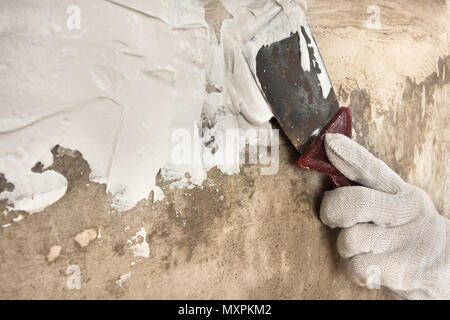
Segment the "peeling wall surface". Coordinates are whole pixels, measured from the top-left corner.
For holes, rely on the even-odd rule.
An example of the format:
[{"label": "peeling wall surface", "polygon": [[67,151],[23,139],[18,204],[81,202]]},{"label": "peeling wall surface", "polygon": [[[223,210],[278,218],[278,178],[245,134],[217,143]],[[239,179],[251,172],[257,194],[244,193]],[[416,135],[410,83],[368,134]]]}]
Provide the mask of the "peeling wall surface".
[{"label": "peeling wall surface", "polygon": [[[298,169],[294,164],[298,154],[282,134],[279,143],[279,168],[275,175],[261,175],[261,164],[216,163],[222,141],[218,133],[225,128],[267,128],[268,123],[253,123],[246,113],[228,112],[224,84],[222,22],[235,16],[239,6],[251,1],[143,1],[137,0],[83,1],[59,1],[48,10],[48,1],[0,1],[0,217],[0,299],[163,299],[167,298],[284,299],[392,299],[390,292],[357,287],[346,275],[336,249],[337,231],[326,228],[317,217],[322,193],[331,186],[323,175]],[[301,1],[325,65],[341,105],[352,108],[355,139],[384,161],[408,182],[427,190],[439,212],[450,218],[449,200],[450,123],[450,5],[449,1],[390,0],[368,1],[336,0]],[[211,161],[182,170],[167,159],[171,127],[195,132],[202,147],[198,152]],[[81,8],[81,27],[71,18]],[[117,28],[108,17],[123,20]],[[162,152],[152,153],[156,144]]]}]

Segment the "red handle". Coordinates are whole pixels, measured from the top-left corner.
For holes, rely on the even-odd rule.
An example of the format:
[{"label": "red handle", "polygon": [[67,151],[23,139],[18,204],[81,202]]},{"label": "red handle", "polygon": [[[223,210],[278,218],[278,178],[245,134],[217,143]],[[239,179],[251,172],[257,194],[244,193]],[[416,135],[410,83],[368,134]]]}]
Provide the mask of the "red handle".
[{"label": "red handle", "polygon": [[324,128],[320,134],[311,144],[303,155],[298,159],[297,164],[299,167],[327,174],[330,178],[335,187],[350,186],[357,184],[348,179],[335,168],[329,161],[326,155],[324,144],[325,133],[341,133],[351,138],[352,132],[351,127],[352,123],[351,110],[346,107],[341,107],[338,112],[328,124]]}]

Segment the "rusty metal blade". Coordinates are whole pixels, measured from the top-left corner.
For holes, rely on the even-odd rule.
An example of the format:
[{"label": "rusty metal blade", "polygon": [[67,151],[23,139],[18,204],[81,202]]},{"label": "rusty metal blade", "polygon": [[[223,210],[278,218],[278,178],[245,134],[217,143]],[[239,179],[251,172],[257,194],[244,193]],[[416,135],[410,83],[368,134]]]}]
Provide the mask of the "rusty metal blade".
[{"label": "rusty metal blade", "polygon": [[311,45],[314,39],[308,35],[303,26],[301,32],[307,44],[310,67],[310,71],[303,71],[301,63],[300,36],[297,32],[285,39],[260,48],[256,57],[256,73],[262,89],[275,117],[286,135],[299,152],[303,153],[311,142],[317,137],[322,129],[333,117],[338,112],[339,106],[333,88],[330,89],[328,96],[324,98],[319,79],[319,74],[326,71],[324,67],[320,68],[317,59],[321,59]]}]

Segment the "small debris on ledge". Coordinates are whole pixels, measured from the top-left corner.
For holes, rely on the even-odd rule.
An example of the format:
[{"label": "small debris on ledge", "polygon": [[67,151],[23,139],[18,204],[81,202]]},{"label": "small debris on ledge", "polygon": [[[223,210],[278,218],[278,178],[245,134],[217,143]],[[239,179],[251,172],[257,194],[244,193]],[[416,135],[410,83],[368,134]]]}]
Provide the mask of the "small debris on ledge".
[{"label": "small debris on ledge", "polygon": [[87,229],[80,233],[75,236],[74,240],[78,243],[80,247],[87,247],[91,241],[97,238],[97,232],[93,229]]},{"label": "small debris on ledge", "polygon": [[52,262],[58,258],[61,252],[62,248],[61,246],[57,245],[51,247],[47,256],[47,258],[48,262]]}]

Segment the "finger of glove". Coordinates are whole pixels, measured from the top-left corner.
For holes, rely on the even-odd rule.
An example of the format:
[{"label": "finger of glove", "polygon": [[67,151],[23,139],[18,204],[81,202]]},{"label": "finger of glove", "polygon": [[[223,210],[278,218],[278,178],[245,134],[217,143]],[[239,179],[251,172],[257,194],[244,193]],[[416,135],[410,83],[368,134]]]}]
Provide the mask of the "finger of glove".
[{"label": "finger of glove", "polygon": [[320,217],[323,223],[333,228],[338,227],[347,228],[359,223],[363,223],[372,222],[379,226],[392,226],[405,224],[415,217],[418,212],[417,200],[412,196],[403,193],[397,194],[386,193],[360,186],[355,186],[351,187],[343,187],[330,191],[325,192],[320,207]]},{"label": "finger of glove", "polygon": [[396,193],[403,188],[401,187],[406,183],[382,161],[374,156],[367,150],[363,147],[349,138],[341,134],[326,134],[325,139],[325,148],[328,159],[337,169],[349,179],[367,187],[381,191],[391,193]]},{"label": "finger of glove", "polygon": [[378,254],[394,250],[401,246],[401,240],[396,235],[397,231],[367,223],[355,225],[349,228],[342,229],[339,234],[337,241],[337,248],[340,255],[344,258],[351,258],[362,253],[369,253]]},{"label": "finger of glove", "polygon": [[392,292],[405,299],[445,299],[448,295],[445,276],[440,280],[431,281],[422,279],[417,280],[417,274],[413,273],[411,268],[421,268],[420,264],[415,266],[411,265],[419,262],[411,259],[411,255],[407,254],[398,254],[402,251],[397,251],[394,253],[388,252],[379,254],[365,253],[359,254],[349,259],[344,259],[344,265],[347,273],[352,280],[359,285],[368,287],[370,289],[378,289],[381,287],[388,287]]},{"label": "finger of glove", "polygon": [[384,286],[391,288],[402,288],[402,275],[400,261],[395,260],[392,254],[388,253],[375,254],[369,253],[361,253],[350,259],[345,259],[344,263],[346,271],[350,278],[356,283],[361,286],[365,286],[371,289],[378,289]]}]

